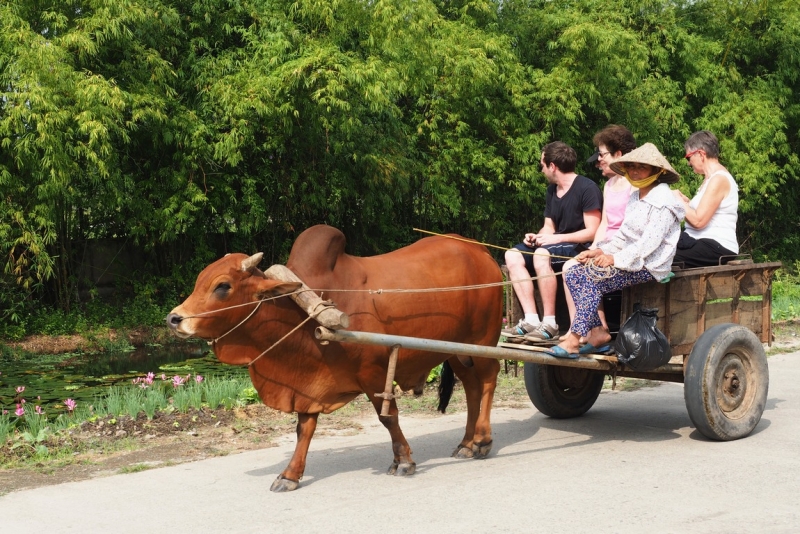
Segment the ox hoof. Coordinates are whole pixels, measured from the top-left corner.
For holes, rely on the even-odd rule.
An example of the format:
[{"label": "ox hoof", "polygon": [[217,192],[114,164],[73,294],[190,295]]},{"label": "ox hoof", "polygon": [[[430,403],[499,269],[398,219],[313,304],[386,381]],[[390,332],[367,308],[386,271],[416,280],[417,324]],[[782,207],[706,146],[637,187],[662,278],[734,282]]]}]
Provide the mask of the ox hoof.
[{"label": "ox hoof", "polygon": [[460,444],[454,451],[451,456],[458,459],[470,459],[474,457],[474,453],[472,449]]},{"label": "ox hoof", "polygon": [[490,439],[490,441],[484,444],[477,444],[473,446],[473,451],[474,455],[473,458],[478,459],[485,459],[490,454],[492,447],[493,443]]},{"label": "ox hoof", "polygon": [[283,475],[279,475],[277,479],[272,483],[270,490],[273,492],[287,492],[296,490],[300,486],[299,481],[290,480],[290,479],[283,477]]},{"label": "ox hoof", "polygon": [[388,468],[387,474],[391,475],[400,476],[405,476],[414,475],[416,468],[416,464],[413,462],[402,462],[404,463],[393,462],[389,469]]},{"label": "ox hoof", "polygon": [[453,451],[452,457],[459,459],[483,459],[488,456],[492,448],[493,442],[490,441],[484,444],[473,444],[471,448],[461,444]]}]

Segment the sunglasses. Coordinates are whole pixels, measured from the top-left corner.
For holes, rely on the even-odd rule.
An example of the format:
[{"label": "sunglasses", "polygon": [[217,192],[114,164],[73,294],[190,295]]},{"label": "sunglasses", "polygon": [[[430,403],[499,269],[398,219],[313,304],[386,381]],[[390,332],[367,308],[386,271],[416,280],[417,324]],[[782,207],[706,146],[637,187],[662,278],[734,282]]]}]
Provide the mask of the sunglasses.
[{"label": "sunglasses", "polygon": [[685,159],[688,161],[690,160],[693,155],[700,152],[705,152],[701,149],[697,149],[685,155]]}]

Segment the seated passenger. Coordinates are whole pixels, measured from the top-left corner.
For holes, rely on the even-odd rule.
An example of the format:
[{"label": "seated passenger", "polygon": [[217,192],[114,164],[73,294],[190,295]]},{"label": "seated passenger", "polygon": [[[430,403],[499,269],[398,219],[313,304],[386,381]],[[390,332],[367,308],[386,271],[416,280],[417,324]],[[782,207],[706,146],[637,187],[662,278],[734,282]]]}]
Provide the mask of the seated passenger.
[{"label": "seated passenger", "polygon": [[678,190],[673,193],[684,203],[686,225],[678,243],[674,263],[681,263],[688,268],[726,264],[740,252],[736,234],[738,199],[738,187],[732,176],[719,161],[719,142],[712,132],[703,130],[693,133],[685,143],[686,157],[693,171],[704,176],[704,180],[694,197],[690,200]]},{"label": "seated passenger", "polygon": [[[587,163],[595,162],[602,174],[607,179],[603,189],[603,206],[601,220],[590,249],[594,249],[600,242],[610,240],[618,230],[622,223],[630,195],[635,190],[628,181],[610,168],[610,164],[620,157],[636,148],[636,143],[633,135],[626,127],[618,125],[610,125],[594,134],[593,141],[598,150],[588,159]],[[566,283],[564,283],[565,297],[569,312],[570,322],[575,318],[575,306]],[[598,312],[603,327],[608,330],[603,307],[601,302]],[[574,258],[565,263],[562,274],[579,263]],[[566,334],[560,339],[566,339]]]},{"label": "seated passenger", "polygon": [[[574,299],[576,310],[574,321],[567,337],[551,349],[554,356],[564,358],[577,358],[579,352],[585,354],[600,351],[611,339],[609,332],[602,327],[597,311],[602,295],[636,284],[665,278],[669,275],[680,232],[680,223],[684,215],[684,208],[667,185],[679,181],[679,176],[664,157],[652,143],[647,143],[611,163],[611,168],[639,189],[631,194],[622,225],[611,240],[599,243],[597,248],[580,253],[575,259],[581,264],[570,269],[565,275],[566,282]],[[583,336],[587,343],[582,348],[580,341]]]},{"label": "seated passenger", "polygon": [[[515,293],[524,313],[518,324],[502,330],[502,336],[514,338],[524,337],[534,341],[555,339],[560,331],[555,319],[558,282],[552,267],[578,254],[576,248],[579,244],[584,248],[590,244],[601,219],[602,195],[596,184],[590,179],[575,173],[577,155],[573,148],[563,142],[557,141],[548,144],[543,148],[540,160],[541,169],[548,182],[544,213],[544,223],[538,233],[526,233],[523,242],[505,252],[505,260]],[[534,295],[532,272],[537,277],[543,310],[543,316],[540,322]]]}]

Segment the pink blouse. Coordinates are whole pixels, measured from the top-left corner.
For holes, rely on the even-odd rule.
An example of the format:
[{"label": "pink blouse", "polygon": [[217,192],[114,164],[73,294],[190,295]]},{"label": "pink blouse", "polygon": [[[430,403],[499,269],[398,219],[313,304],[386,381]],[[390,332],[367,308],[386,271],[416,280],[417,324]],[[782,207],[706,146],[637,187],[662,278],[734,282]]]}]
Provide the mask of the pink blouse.
[{"label": "pink blouse", "polygon": [[604,207],[606,211],[607,227],[604,240],[607,241],[611,240],[622,224],[625,216],[625,212],[632,189],[631,185],[628,183],[625,189],[618,191],[612,191],[608,186],[608,181],[604,188]]}]

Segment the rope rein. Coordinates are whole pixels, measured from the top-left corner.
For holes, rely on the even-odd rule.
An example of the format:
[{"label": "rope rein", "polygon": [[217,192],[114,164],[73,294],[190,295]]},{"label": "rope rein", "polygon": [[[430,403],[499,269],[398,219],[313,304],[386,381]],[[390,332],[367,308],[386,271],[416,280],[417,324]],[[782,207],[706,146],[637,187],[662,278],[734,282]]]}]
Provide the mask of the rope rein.
[{"label": "rope rein", "polygon": [[248,363],[248,367],[251,366],[262,357],[292,334],[298,330],[309,321],[317,316],[326,309],[333,307],[333,303],[329,301],[318,302],[316,307],[318,308],[309,313],[309,316],[290,331],[278,340],[256,357],[252,361]]},{"label": "rope rein", "polygon": [[[207,342],[210,346],[214,347],[218,341],[226,336],[243,324],[248,320],[257,312],[261,305],[263,300],[258,301],[256,306],[246,318],[223,334],[212,340]],[[251,302],[247,304],[252,304]]]},{"label": "rope rein", "polygon": [[484,242],[480,242],[476,240],[458,237],[415,228],[412,230],[422,233],[469,243],[482,245],[488,247],[506,251],[511,250],[516,250],[522,254],[547,256],[562,259],[572,259],[572,257],[566,256],[561,256],[548,253],[547,254],[524,251],[517,249],[503,247]]}]

